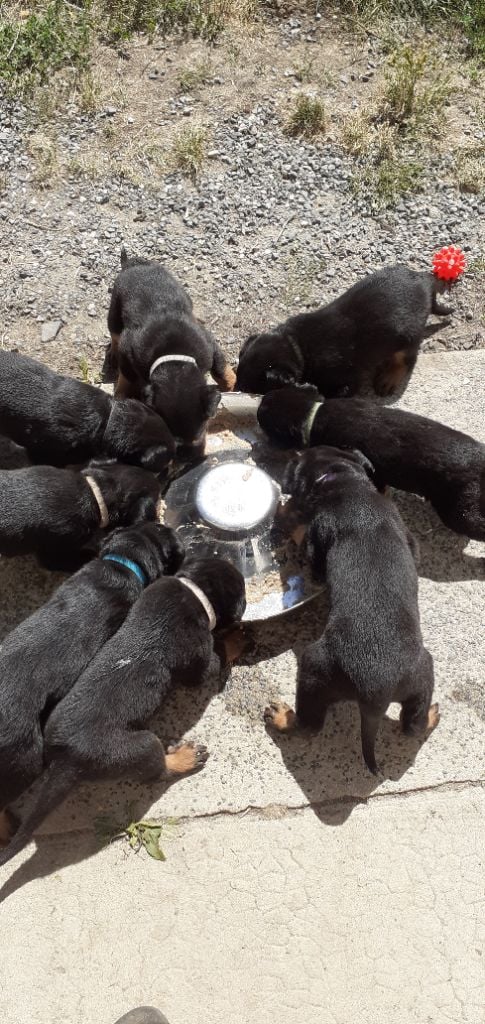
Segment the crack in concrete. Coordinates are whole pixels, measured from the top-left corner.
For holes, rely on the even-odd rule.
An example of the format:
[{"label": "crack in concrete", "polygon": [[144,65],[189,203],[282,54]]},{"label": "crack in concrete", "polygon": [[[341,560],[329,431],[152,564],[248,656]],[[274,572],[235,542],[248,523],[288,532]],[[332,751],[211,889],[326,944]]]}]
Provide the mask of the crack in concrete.
[{"label": "crack in concrete", "polygon": [[[339,811],[352,806],[365,806],[372,801],[395,800],[403,797],[408,798],[416,794],[432,792],[459,792],[467,788],[480,789],[485,788],[485,779],[470,779],[468,780],[455,780],[391,792],[374,792],[366,796],[348,795],[327,800],[315,801],[292,805],[271,803],[266,805],[251,805],[238,809],[226,809],[181,816],[176,819],[177,824],[183,825],[195,821],[202,821],[218,819],[251,817],[274,821],[286,819],[306,811],[334,813],[336,817]],[[91,829],[85,826],[63,831],[44,832],[36,835],[44,839],[81,833],[91,833]],[[163,823],[165,817],[155,818],[151,819]]]},{"label": "crack in concrete", "polygon": [[468,787],[482,789],[485,785],[485,779],[472,779],[468,780],[455,780],[392,792],[372,793],[367,796],[349,795],[326,800],[306,802],[289,806],[285,804],[251,805],[238,810],[231,810],[227,809],[181,817],[176,820],[181,823],[200,820],[229,817],[265,817],[272,821],[306,810],[312,810],[317,812],[324,809],[328,811],[334,809],[336,814],[340,808],[344,808],[349,805],[366,805],[372,801],[409,797],[415,794],[437,791],[460,791]]}]

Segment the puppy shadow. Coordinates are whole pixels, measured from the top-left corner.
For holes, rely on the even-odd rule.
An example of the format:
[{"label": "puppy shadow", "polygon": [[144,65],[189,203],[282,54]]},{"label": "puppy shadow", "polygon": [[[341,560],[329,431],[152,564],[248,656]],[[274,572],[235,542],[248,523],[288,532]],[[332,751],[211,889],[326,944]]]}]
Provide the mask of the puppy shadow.
[{"label": "puppy shadow", "polygon": [[376,744],[376,757],[380,772],[376,777],[367,770],[362,757],[360,741],[360,718],[357,705],[350,702],[343,702],[329,707],[323,730],[318,733],[304,731],[286,734],[268,730],[275,744],[279,747],[284,764],[297,783],[316,816],[324,823],[333,826],[341,825],[349,818],[355,808],[365,803],[371,795],[377,791],[384,781],[397,783],[411,769],[425,740],[403,736],[398,718],[398,705],[393,705],[381,722]]},{"label": "puppy shadow", "polygon": [[454,582],[485,578],[485,545],[479,542],[470,541],[467,537],[456,534],[444,525],[430,504],[414,494],[398,491],[392,491],[392,496],[407,527],[418,542],[417,569],[419,576],[438,582]]},{"label": "puppy shadow", "polygon": [[[64,867],[78,863],[95,855],[118,833],[131,823],[144,819],[155,802],[180,779],[193,777],[206,769],[202,768],[190,775],[166,778],[152,784],[141,783],[128,779],[82,784],[49,819],[49,833],[41,832],[34,835],[35,849],[29,859],[18,866],[15,859],[8,865],[12,872],[0,888],[0,903],[31,881],[47,876]],[[214,656],[211,663],[209,675],[201,686],[177,686],[169,695],[163,707],[147,725],[161,740],[165,749],[186,734],[193,731],[197,740],[197,726],[212,698],[220,691],[223,678],[222,668],[218,657]],[[21,821],[28,812],[38,788],[38,781],[12,808]],[[103,838],[98,834],[102,825]]]}]

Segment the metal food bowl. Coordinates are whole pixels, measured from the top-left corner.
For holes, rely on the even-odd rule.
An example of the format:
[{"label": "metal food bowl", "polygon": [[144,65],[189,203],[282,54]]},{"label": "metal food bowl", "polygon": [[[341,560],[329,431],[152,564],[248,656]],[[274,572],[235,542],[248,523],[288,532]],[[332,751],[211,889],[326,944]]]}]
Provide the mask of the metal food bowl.
[{"label": "metal food bowl", "polygon": [[266,619],[283,613],[311,599],[322,589],[311,578],[293,544],[277,533],[274,520],[281,495],[281,479],[290,454],[275,451],[268,446],[259,428],[256,415],[260,398],[240,393],[231,393],[223,396],[217,416],[210,424],[204,461],[186,471],[171,483],[165,496],[165,523],[178,531],[189,554],[218,555],[233,563],[246,579],[247,605],[244,620]]}]

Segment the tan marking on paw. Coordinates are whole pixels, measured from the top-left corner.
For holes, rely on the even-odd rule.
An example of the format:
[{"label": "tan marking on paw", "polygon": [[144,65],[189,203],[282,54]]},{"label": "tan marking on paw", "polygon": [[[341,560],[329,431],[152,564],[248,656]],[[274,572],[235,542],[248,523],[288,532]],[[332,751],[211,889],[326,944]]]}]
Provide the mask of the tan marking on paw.
[{"label": "tan marking on paw", "polygon": [[7,845],[14,834],[13,824],[10,816],[7,810],[0,811],[0,845]]},{"label": "tan marking on paw", "polygon": [[234,390],[236,383],[236,374],[230,364],[226,364],[223,373],[221,377],[214,377],[218,385],[223,391],[230,392]]},{"label": "tan marking on paw", "polygon": [[195,743],[191,741],[182,741],[178,744],[168,747],[165,756],[165,765],[167,773],[172,774],[185,774],[190,772],[203,765],[207,760],[209,755],[206,747]]},{"label": "tan marking on paw", "polygon": [[282,732],[288,732],[292,730],[296,727],[296,714],[285,702],[273,702],[264,709],[264,720],[266,724]]},{"label": "tan marking on paw", "polygon": [[435,729],[439,723],[440,717],[439,704],[435,702],[430,708],[428,714],[428,720],[426,730],[427,734],[428,733]]}]

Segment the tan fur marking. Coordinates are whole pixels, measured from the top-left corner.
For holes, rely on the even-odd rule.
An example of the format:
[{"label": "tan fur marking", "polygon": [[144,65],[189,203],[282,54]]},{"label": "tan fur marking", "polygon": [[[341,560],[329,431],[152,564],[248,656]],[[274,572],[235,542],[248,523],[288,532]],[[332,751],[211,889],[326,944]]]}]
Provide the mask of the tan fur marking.
[{"label": "tan fur marking", "polygon": [[225,367],[221,377],[213,377],[221,390],[230,392],[234,390],[236,382],[236,374],[228,362]]},{"label": "tan fur marking", "polygon": [[6,845],[10,840],[13,834],[12,823],[8,811],[4,810],[0,812],[0,845]]},{"label": "tan fur marking", "polygon": [[115,385],[114,392],[115,397],[119,399],[136,397],[138,392],[135,385],[126,379],[121,372],[119,372],[117,381]]},{"label": "tan fur marking", "polygon": [[440,717],[439,704],[435,702],[430,708],[428,713],[427,732],[430,732],[436,728],[440,721]]},{"label": "tan fur marking", "polygon": [[243,627],[238,625],[229,631],[224,637],[223,642],[225,651],[226,663],[231,664],[237,660],[242,655],[248,644],[248,640]]},{"label": "tan fur marking", "polygon": [[168,747],[165,756],[165,765],[167,773],[172,774],[185,774],[194,770],[198,765],[203,763],[207,758],[207,753],[205,749],[190,741],[183,741],[177,745]]},{"label": "tan fur marking", "polygon": [[292,730],[296,727],[296,714],[285,702],[272,702],[269,706],[265,708],[264,715],[264,719],[266,723],[281,732],[288,732]]},{"label": "tan fur marking", "polygon": [[295,544],[300,547],[305,539],[307,528],[305,524],[299,524],[292,532],[291,537]]},{"label": "tan fur marking", "polygon": [[401,350],[394,353],[390,360],[381,366],[378,370],[376,376],[376,383],[380,394],[386,395],[391,394],[398,388],[406,376],[408,371],[407,362],[407,353]]},{"label": "tan fur marking", "polygon": [[120,335],[116,334],[111,334],[111,350],[114,357],[118,357],[118,351],[119,345]]}]

